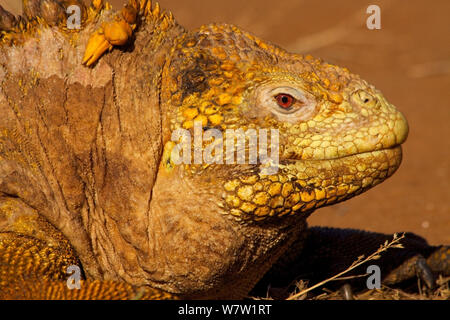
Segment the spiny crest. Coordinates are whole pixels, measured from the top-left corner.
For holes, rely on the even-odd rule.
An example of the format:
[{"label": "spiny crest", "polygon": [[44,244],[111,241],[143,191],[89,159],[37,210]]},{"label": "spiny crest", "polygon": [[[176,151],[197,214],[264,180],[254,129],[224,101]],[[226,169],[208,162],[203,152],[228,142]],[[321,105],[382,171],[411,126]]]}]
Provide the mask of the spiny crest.
[{"label": "spiny crest", "polygon": [[[98,20],[103,12],[111,11],[112,7],[109,3],[102,0],[92,0],[91,5],[87,6],[80,0],[23,0],[23,15],[16,17],[0,6],[0,44],[15,45],[22,43],[26,38],[35,34],[43,27],[57,27],[68,34],[80,31],[87,25]],[[116,13],[110,21],[103,22],[100,28],[93,33],[88,42],[82,64],[89,66],[99,59],[104,52],[118,46],[128,43],[134,31],[142,20],[158,20],[161,29],[166,29],[174,20],[171,13],[162,12],[158,3],[152,4],[151,0],[129,0],[120,11]],[[67,27],[67,19],[73,13],[68,8],[73,5],[77,6],[80,10],[80,28],[71,29]]]},{"label": "spiny crest", "polygon": [[10,44],[20,44],[28,36],[33,36],[40,27],[52,27],[56,26],[67,32],[78,30],[68,29],[65,24],[67,17],[66,13],[68,8],[72,5],[76,5],[80,10],[80,22],[86,23],[91,20],[94,15],[94,9],[86,7],[81,0],[65,0],[61,1],[53,0],[22,0],[23,8],[23,14],[16,17],[0,7],[0,43]]}]

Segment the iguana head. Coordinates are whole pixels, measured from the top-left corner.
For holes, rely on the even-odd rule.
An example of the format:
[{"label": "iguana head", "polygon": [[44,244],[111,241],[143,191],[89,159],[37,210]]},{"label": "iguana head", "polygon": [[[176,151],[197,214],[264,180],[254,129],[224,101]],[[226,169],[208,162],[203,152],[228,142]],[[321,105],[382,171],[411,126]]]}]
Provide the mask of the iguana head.
[{"label": "iguana head", "polygon": [[[221,184],[222,190],[217,195],[217,203],[225,213],[242,222],[267,221],[278,222],[283,216],[300,215],[319,207],[347,199],[383,181],[397,169],[401,160],[401,144],[406,140],[408,125],[402,114],[373,86],[347,70],[308,56],[289,53],[278,47],[263,41],[233,26],[225,25],[208,25],[195,32],[186,34],[178,41],[166,65],[163,84],[166,113],[170,115],[167,129],[171,134],[162,163],[165,170],[169,173],[177,163],[183,162],[180,170],[204,183]],[[245,163],[237,163],[237,155],[226,152],[233,140],[227,139],[229,131],[239,129],[248,133],[246,144],[234,149],[246,150]],[[279,149],[266,150],[278,164],[272,164],[272,173],[264,174],[263,168],[267,166],[261,158],[261,134],[266,135],[269,142],[271,134]],[[189,130],[190,156],[186,157],[170,151],[183,135],[183,130]],[[202,129],[203,141],[194,146],[195,122]],[[200,147],[201,156],[194,160],[195,147]],[[211,129],[222,134],[211,139]],[[250,153],[256,150],[258,159],[251,159]]]}]

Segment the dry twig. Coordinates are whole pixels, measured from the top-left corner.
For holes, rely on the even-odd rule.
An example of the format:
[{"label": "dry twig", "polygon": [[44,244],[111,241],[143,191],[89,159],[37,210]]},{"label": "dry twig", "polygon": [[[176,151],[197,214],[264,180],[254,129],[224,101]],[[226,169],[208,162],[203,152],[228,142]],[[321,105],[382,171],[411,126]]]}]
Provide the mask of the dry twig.
[{"label": "dry twig", "polygon": [[359,266],[369,261],[378,259],[381,257],[380,254],[390,248],[404,248],[399,241],[404,238],[404,232],[400,237],[395,233],[392,241],[386,240],[384,244],[380,246],[380,248],[376,251],[364,259],[364,255],[359,256],[347,269],[339,273],[334,276],[327,279],[309,288],[303,290],[287,298],[287,300],[295,300],[299,299],[304,295],[309,292],[329,282],[338,278]]}]

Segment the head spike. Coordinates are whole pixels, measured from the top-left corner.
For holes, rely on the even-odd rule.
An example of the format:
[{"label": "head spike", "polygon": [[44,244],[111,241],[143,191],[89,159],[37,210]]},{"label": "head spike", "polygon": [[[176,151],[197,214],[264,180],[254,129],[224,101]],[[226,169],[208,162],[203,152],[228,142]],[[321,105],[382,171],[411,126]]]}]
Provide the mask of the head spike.
[{"label": "head spike", "polygon": [[0,5],[0,31],[4,30],[5,31],[9,31],[13,29],[17,24],[17,22],[14,16],[14,15],[7,11]]},{"label": "head spike", "polygon": [[137,12],[139,9],[139,1],[137,0],[129,0],[127,5],[128,5],[132,6]]},{"label": "head spike", "polygon": [[45,21],[48,24],[52,26],[56,25],[65,19],[65,11],[63,7],[55,0],[41,0],[40,10],[41,12],[41,16]]},{"label": "head spike", "polygon": [[137,12],[136,8],[131,5],[132,4],[126,4],[122,9],[121,14],[123,18],[126,22],[130,24],[134,24],[136,20]]},{"label": "head spike", "polygon": [[162,19],[161,24],[160,22],[160,26],[161,30],[166,30],[168,28],[169,24],[168,18],[165,15]]},{"label": "head spike", "polygon": [[40,16],[40,0],[22,0],[23,8],[23,13],[25,17],[29,20],[33,20],[38,16]]},{"label": "head spike", "polygon": [[27,24],[27,23],[24,17],[22,16],[17,16],[17,28],[20,30],[24,30]]},{"label": "head spike", "polygon": [[100,11],[103,7],[103,0],[92,0],[91,6],[92,5],[96,11]]},{"label": "head spike", "polygon": [[160,7],[158,2],[156,2],[154,8],[152,12],[152,14],[155,18],[159,18],[160,11]]},{"label": "head spike", "polygon": [[152,12],[152,5],[151,1],[148,1],[145,8],[144,12],[145,16],[151,16]]},{"label": "head spike", "polygon": [[151,7],[151,1],[149,0],[139,0],[140,4],[139,5],[139,12],[141,15],[145,15],[146,12],[146,8],[149,3]]}]

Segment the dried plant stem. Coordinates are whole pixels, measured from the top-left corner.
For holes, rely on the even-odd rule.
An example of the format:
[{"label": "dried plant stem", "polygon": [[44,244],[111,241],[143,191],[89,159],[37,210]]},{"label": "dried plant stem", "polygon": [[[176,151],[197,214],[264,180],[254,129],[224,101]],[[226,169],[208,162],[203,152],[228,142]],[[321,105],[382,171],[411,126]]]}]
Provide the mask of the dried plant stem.
[{"label": "dried plant stem", "polygon": [[361,265],[371,260],[375,260],[379,258],[381,253],[392,247],[401,248],[400,240],[404,238],[404,232],[400,237],[395,233],[391,242],[386,241],[383,245],[381,245],[379,249],[364,259],[364,255],[361,256],[356,260],[345,270],[309,288],[303,290],[287,298],[287,300],[294,300],[298,299],[305,294],[329,282],[338,278]]}]

